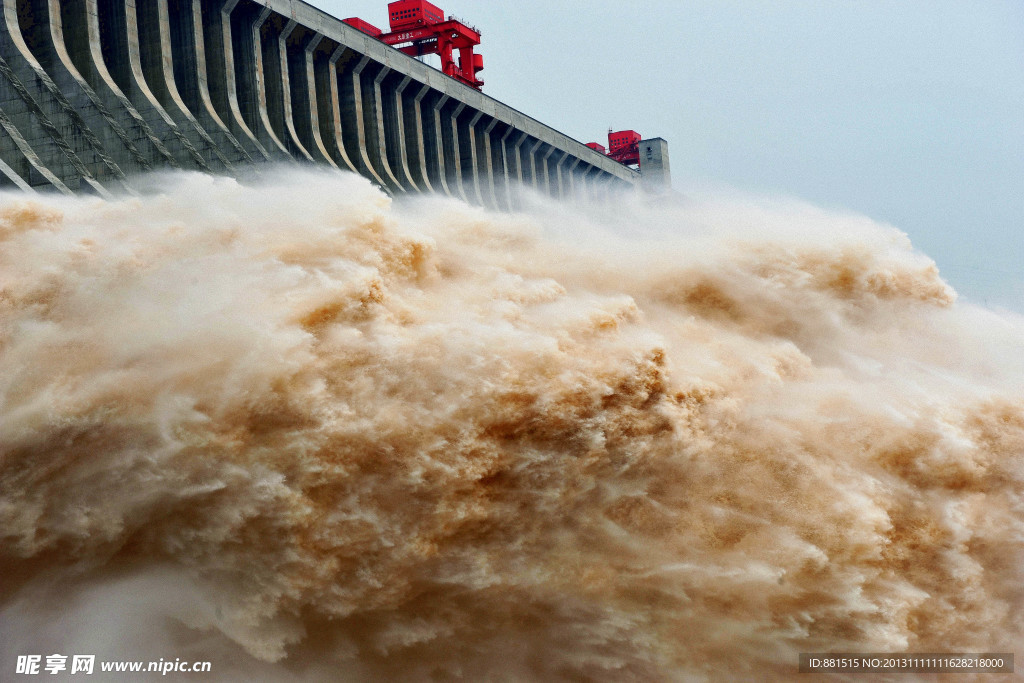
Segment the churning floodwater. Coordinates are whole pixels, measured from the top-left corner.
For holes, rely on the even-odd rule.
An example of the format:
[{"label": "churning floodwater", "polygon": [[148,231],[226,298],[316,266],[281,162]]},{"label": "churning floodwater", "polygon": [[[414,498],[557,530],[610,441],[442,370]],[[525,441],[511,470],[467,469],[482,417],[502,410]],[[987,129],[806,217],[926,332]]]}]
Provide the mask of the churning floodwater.
[{"label": "churning floodwater", "polygon": [[163,176],[143,196],[111,200],[5,194],[0,199],[0,651],[7,681],[17,654],[87,653],[118,660],[210,660],[209,681],[553,680],[644,681],[791,677],[799,653],[814,651],[1012,651],[1024,642],[1024,320],[959,302],[934,265],[893,227],[800,204],[711,194],[657,202],[628,197],[606,205],[554,204],[534,198],[517,214],[499,214],[437,198],[391,200],[354,175],[286,171],[248,183],[193,174]]}]

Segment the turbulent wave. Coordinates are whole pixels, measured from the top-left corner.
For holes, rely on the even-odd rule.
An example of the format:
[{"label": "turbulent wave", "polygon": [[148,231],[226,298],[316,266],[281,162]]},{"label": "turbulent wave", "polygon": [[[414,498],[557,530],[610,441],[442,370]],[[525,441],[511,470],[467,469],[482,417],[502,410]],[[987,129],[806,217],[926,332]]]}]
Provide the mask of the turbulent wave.
[{"label": "turbulent wave", "polygon": [[523,212],[503,216],[442,199],[389,200],[358,177],[289,171],[252,184],[188,174],[160,177],[161,190],[114,201],[4,195],[0,203],[0,658],[8,669],[18,653],[97,653],[101,658],[210,660],[209,680],[673,680],[791,676],[800,651],[1011,651],[1022,643],[1024,574],[1024,321],[958,302],[933,265],[893,228],[799,204],[707,196],[653,205],[635,198],[604,206],[549,205],[536,198]]}]

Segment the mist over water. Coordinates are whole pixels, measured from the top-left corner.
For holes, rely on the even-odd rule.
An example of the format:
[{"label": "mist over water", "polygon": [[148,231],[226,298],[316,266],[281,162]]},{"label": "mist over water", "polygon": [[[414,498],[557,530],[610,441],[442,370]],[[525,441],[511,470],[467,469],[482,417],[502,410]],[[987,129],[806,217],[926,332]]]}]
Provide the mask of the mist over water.
[{"label": "mist over water", "polygon": [[791,202],[708,196],[658,204],[630,197],[613,206],[556,205],[534,198],[521,214],[496,214],[438,198],[390,200],[356,176],[283,170],[271,180],[249,183],[190,174],[160,177],[161,191],[116,201],[5,194],[0,202],[0,654],[6,678],[18,654],[95,653],[100,659],[212,661],[204,680],[677,680],[791,676],[800,651],[1014,651],[1024,642],[1024,319],[957,303],[933,264],[893,228]]}]

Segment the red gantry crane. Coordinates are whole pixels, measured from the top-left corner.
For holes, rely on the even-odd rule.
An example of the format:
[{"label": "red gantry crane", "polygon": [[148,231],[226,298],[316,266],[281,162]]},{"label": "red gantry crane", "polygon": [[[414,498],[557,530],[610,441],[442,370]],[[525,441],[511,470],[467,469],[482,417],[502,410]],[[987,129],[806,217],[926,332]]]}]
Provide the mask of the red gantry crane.
[{"label": "red gantry crane", "polygon": [[[385,33],[362,19],[356,18],[344,19],[345,23],[394,47],[406,54],[415,57],[431,54],[440,55],[442,72],[478,90],[485,84],[477,75],[483,68],[483,56],[474,52],[474,48],[480,44],[481,32],[452,16],[446,17],[441,9],[425,0],[399,0],[388,5],[391,32]],[[458,50],[458,62],[453,56]]]},{"label": "red gantry crane", "polygon": [[640,160],[639,155],[639,146],[642,136],[634,130],[613,131],[609,129],[608,136],[608,149],[596,142],[587,143],[587,146],[625,165],[638,165]]},{"label": "red gantry crane", "polygon": [[[446,16],[440,8],[425,0],[399,0],[388,4],[390,32],[386,33],[368,22],[356,17],[345,19],[345,23],[413,57],[434,54],[440,55],[442,73],[479,90],[485,84],[477,75],[483,68],[483,56],[474,53],[474,48],[480,44],[481,31],[452,16]],[[638,166],[640,161],[639,146],[642,136],[634,130],[608,131],[608,147],[595,142],[587,143],[587,146],[627,166]],[[458,60],[453,56],[458,50]]]}]

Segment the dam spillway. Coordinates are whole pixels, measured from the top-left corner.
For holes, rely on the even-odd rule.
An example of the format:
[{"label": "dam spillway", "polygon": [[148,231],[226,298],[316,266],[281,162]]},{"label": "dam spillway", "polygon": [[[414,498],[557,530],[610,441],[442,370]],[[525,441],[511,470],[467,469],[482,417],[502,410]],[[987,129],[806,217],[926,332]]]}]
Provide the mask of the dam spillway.
[{"label": "dam spillway", "polygon": [[[522,185],[556,197],[600,194],[611,188],[638,185],[644,176],[546,125],[386,45],[306,3],[295,0],[4,0],[0,33],[0,185],[108,195],[130,187],[133,175],[177,167],[233,176],[265,162],[316,163],[359,173],[391,193],[436,192],[493,208],[513,208],[516,187]],[[652,182],[667,185],[667,144],[659,138],[641,142],[653,172],[644,175]]]}]

